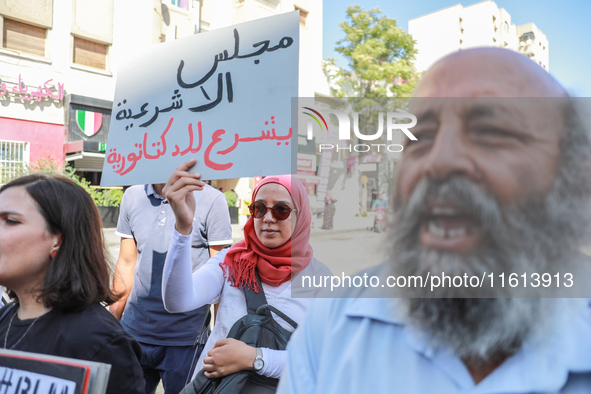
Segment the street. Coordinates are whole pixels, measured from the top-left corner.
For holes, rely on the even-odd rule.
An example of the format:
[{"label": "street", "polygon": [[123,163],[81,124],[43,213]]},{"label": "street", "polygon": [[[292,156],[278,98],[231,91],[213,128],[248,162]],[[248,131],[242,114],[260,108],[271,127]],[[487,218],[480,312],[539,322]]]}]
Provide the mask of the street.
[{"label": "street", "polygon": [[332,232],[328,231],[318,234],[312,234],[310,241],[314,251],[314,257],[325,264],[332,271],[333,275],[350,275],[380,263],[385,260],[386,255],[384,250],[387,233],[377,233],[366,230],[357,230],[359,231],[337,232]]}]

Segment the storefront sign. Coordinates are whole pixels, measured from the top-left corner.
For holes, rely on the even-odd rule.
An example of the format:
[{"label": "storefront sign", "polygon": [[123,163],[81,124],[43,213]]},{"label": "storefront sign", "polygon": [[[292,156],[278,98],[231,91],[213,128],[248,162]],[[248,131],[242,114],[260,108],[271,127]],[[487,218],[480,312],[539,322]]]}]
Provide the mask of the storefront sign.
[{"label": "storefront sign", "polygon": [[0,102],[7,101],[14,101],[18,100],[30,102],[34,100],[37,102],[41,102],[43,100],[48,100],[63,101],[65,92],[64,83],[52,83],[53,79],[49,79],[42,85],[37,86],[36,89],[25,84],[20,73],[18,83],[11,87],[4,82],[0,83]]},{"label": "storefront sign", "polygon": [[315,172],[316,170],[316,156],[307,154],[298,153],[297,160],[297,170],[300,171],[311,171]]}]

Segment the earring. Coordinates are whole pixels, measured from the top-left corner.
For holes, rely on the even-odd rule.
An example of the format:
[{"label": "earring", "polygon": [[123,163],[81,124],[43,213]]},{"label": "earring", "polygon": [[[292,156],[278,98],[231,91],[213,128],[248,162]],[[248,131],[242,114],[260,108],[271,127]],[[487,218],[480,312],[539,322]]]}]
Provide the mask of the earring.
[{"label": "earring", "polygon": [[55,259],[56,255],[57,255],[58,249],[54,249],[50,254],[51,260]]}]

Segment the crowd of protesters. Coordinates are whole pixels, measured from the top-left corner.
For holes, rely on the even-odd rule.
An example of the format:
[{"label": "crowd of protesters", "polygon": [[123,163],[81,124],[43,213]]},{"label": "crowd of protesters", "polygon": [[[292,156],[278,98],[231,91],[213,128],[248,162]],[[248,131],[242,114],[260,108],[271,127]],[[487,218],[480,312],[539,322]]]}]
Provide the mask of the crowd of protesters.
[{"label": "crowd of protesters", "polygon": [[[291,298],[292,279],[300,275],[330,275],[328,268],[314,258],[310,243],[311,211],[305,187],[291,175],[266,176],[253,191],[243,240],[233,245],[225,197],[188,170],[195,164],[194,158],[175,169],[166,184],[132,186],[125,192],[117,232],[123,238],[112,285],[97,208],[87,193],[73,182],[60,176],[30,175],[14,180],[0,188],[0,284],[6,288],[13,302],[0,309],[0,346],[4,348],[101,362],[112,365],[107,394],[153,393],[161,380],[166,394],[197,393],[196,379],[200,374],[213,381],[247,371],[246,376],[279,379],[278,393],[569,393],[591,393],[591,316],[587,299],[511,298],[500,292],[497,298],[459,298],[450,292],[446,298],[375,298],[362,290],[340,299]],[[529,267],[533,271],[561,263],[573,269],[591,264],[591,260],[579,251],[591,224],[591,140],[586,116],[551,75],[521,54],[500,48],[477,48],[453,53],[434,64],[419,81],[414,97],[434,99],[413,102],[411,109],[417,116],[416,141],[406,140],[394,191],[387,198],[374,192],[373,207],[382,209],[392,201],[395,216],[388,229],[390,258],[371,271],[411,275],[432,271],[478,270],[482,267]],[[245,292],[263,293],[275,312],[268,315],[293,334],[286,350],[252,346],[228,336],[235,323],[249,313]],[[483,102],[450,99],[484,97],[525,99],[486,106]],[[206,316],[211,304],[216,304],[214,330],[208,333]],[[323,224],[332,229],[332,215]],[[532,101],[539,97],[557,100]]]}]

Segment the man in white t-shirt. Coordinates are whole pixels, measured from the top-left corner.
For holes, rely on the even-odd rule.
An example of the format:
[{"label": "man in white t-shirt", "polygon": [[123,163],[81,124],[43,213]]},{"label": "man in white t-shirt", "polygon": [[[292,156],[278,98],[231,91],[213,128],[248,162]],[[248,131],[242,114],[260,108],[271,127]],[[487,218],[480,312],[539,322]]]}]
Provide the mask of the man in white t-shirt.
[{"label": "man in white t-shirt", "polygon": [[[162,299],[162,273],[176,218],[169,205],[162,195],[163,184],[133,186],[126,190],[122,201],[116,234],[121,237],[121,246],[116,268],[113,289],[117,292],[123,292],[123,298],[110,307],[111,312],[119,319],[126,330],[136,338],[142,346],[143,356],[141,361],[146,381],[146,394],[152,394],[162,379],[166,394],[179,394],[191,373],[192,362],[198,358],[196,339],[200,332],[208,306],[184,313],[171,314],[165,310]],[[232,243],[230,219],[225,195],[206,184],[202,190],[193,192],[197,203],[191,241],[191,257],[194,271],[225,246]]]}]

